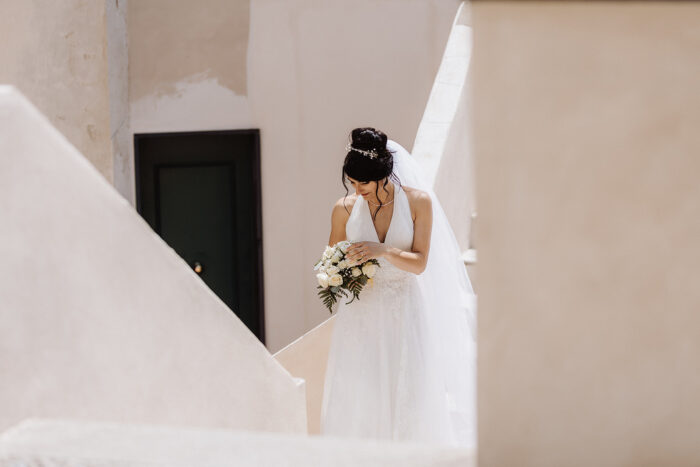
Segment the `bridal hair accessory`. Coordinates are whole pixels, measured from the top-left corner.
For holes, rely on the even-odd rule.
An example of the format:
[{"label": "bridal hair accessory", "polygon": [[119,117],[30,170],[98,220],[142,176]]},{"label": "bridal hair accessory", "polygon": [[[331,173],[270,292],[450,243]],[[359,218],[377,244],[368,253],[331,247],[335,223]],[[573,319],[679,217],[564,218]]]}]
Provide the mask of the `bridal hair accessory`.
[{"label": "bridal hair accessory", "polygon": [[365,150],[353,147],[351,143],[348,143],[346,147],[346,151],[353,151],[358,152],[372,159],[374,159],[379,156],[376,150],[376,149],[369,150]]}]

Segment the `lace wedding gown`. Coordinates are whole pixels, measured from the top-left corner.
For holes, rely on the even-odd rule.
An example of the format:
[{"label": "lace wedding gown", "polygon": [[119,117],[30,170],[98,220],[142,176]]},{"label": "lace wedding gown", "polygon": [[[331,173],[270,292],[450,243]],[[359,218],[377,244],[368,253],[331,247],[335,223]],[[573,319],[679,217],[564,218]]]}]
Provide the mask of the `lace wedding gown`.
[{"label": "lace wedding gown", "polygon": [[[358,299],[349,304],[341,299],[337,309],[326,371],[321,420],[321,433],[325,435],[456,444],[449,414],[450,402],[437,374],[433,374],[436,356],[428,338],[430,314],[428,304],[417,283],[417,276],[395,266],[384,258],[378,258],[380,265],[374,278],[374,284],[365,286]],[[384,243],[406,251],[411,251],[414,230],[408,198],[399,184],[394,183],[394,194],[393,212]],[[347,241],[379,241],[367,201],[360,196],[354,204],[346,226]]]}]

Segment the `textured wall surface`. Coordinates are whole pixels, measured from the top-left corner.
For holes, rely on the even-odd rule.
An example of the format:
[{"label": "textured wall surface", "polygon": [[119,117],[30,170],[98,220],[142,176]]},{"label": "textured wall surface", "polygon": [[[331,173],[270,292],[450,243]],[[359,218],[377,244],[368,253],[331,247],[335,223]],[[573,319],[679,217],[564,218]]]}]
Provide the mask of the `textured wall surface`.
[{"label": "textured wall surface", "polygon": [[700,60],[700,3],[690,2],[474,2],[472,11],[475,36],[474,70],[475,130],[479,211],[478,233],[480,466],[551,466],[700,465],[700,372],[699,314],[700,214],[700,132]]},{"label": "textured wall surface", "polygon": [[15,86],[31,100],[49,119],[54,126],[93,163],[104,177],[111,182],[113,165],[110,135],[110,125],[106,39],[105,2],[77,0],[68,0],[57,2],[41,2],[17,0],[4,0],[0,6],[0,35],[2,42],[0,49],[0,84],[10,84]]},{"label": "textured wall surface", "polygon": [[247,60],[250,19],[249,1],[204,0],[195,4],[187,1],[146,0],[130,3],[128,9],[129,71],[129,92],[131,124],[134,132],[188,131],[250,128],[250,119],[247,99]]}]

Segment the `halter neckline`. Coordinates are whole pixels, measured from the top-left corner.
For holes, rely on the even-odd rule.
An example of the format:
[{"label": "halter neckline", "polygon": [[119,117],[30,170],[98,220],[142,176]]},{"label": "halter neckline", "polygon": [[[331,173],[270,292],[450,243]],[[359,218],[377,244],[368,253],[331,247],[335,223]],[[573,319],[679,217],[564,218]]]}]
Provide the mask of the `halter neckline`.
[{"label": "halter neckline", "polygon": [[376,226],[372,217],[371,212],[369,207],[370,203],[366,199],[362,198],[365,202],[365,206],[367,207],[367,213],[375,236],[378,242],[382,244],[386,243],[397,213],[397,205],[396,200],[400,190],[400,188],[395,182],[390,182],[394,187],[394,197],[392,203],[384,204],[383,207],[389,204],[393,204],[392,214],[390,220],[389,225],[386,232],[384,237],[384,241],[380,241]]}]

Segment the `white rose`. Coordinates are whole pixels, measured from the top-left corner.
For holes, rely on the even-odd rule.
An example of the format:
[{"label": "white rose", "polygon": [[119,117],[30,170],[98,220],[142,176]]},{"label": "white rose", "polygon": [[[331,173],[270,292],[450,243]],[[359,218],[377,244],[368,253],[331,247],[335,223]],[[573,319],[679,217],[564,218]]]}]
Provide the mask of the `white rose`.
[{"label": "white rose", "polygon": [[352,270],[352,275],[353,277],[357,277],[361,275],[362,273],[362,271],[357,267],[353,267]]},{"label": "white rose", "polygon": [[340,261],[337,266],[338,268],[343,269],[347,268],[348,264],[348,261],[345,259],[344,259]]},{"label": "white rose", "polygon": [[372,278],[375,274],[377,269],[376,265],[372,263],[368,263],[363,266],[362,267],[362,271],[368,278]]},{"label": "white rose", "polygon": [[327,274],[324,273],[320,273],[316,275],[318,282],[319,285],[324,288],[328,287],[329,283],[329,278]]},{"label": "white rose", "polygon": [[331,266],[326,269],[326,273],[330,276],[337,274],[339,272],[339,268],[335,266]]},{"label": "white rose", "polygon": [[338,263],[342,258],[342,254],[340,252],[336,252],[333,256],[332,258],[332,262],[334,263]]},{"label": "white rose", "polygon": [[338,286],[342,285],[343,281],[343,280],[342,276],[338,274],[333,274],[335,275],[331,275],[327,283],[331,286]]}]

